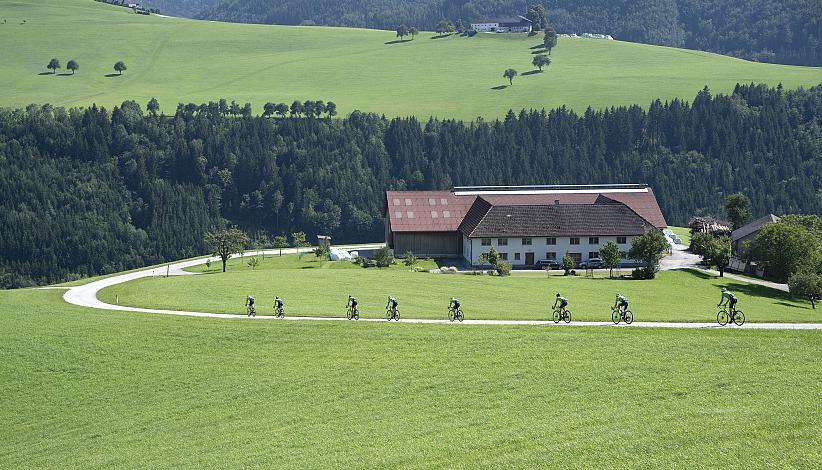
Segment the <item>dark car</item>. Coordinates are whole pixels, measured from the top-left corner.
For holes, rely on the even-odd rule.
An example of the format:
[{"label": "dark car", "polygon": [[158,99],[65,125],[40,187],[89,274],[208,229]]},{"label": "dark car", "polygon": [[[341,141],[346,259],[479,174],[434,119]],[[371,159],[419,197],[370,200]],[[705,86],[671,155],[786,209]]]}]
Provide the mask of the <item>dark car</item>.
[{"label": "dark car", "polygon": [[554,260],[540,260],[535,263],[536,267],[540,269],[547,269],[551,270],[556,269],[560,269],[560,266],[558,262]]},{"label": "dark car", "polygon": [[601,258],[591,258],[588,260],[580,263],[579,267],[585,269],[598,269],[603,268],[603,262]]}]

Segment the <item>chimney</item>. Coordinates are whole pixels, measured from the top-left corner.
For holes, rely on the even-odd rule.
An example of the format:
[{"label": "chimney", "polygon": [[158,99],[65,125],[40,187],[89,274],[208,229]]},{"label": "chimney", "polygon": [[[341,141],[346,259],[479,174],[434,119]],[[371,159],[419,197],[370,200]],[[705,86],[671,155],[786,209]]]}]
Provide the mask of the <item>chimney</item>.
[{"label": "chimney", "polygon": [[555,205],[559,205],[560,204],[560,200],[556,199],[555,198],[554,203]]}]

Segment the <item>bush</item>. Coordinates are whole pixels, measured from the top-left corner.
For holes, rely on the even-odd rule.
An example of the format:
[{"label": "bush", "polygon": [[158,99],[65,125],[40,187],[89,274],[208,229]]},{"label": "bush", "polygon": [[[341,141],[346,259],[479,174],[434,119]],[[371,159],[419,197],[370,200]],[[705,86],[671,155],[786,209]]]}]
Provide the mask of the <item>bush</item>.
[{"label": "bush", "polygon": [[364,268],[376,267],[377,263],[373,260],[366,258],[362,257],[364,258],[359,258],[359,264]]},{"label": "bush", "polygon": [[413,252],[409,250],[405,253],[405,257],[404,264],[407,266],[412,266],[417,263],[417,259]]},{"label": "bush", "polygon": [[387,247],[382,247],[375,252],[373,260],[376,264],[377,267],[381,268],[390,266],[394,261],[394,259],[389,248]]},{"label": "bush", "polygon": [[500,261],[496,266],[496,270],[498,275],[501,276],[509,276],[512,268],[512,264],[510,262],[504,261]]}]

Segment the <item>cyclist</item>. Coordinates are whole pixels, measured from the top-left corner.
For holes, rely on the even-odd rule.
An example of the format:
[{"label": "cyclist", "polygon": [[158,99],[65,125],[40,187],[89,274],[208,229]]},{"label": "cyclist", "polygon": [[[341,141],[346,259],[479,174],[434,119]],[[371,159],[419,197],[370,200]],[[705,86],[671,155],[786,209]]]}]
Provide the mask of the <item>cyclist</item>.
[{"label": "cyclist", "polygon": [[557,293],[555,302],[552,308],[556,310],[558,306],[560,310],[565,310],[565,306],[566,308],[568,304],[568,299],[564,297],[562,297],[560,293]]},{"label": "cyclist", "polygon": [[458,298],[451,298],[449,304],[449,309],[453,308],[454,312],[460,311],[459,310],[461,304]]},{"label": "cyclist", "polygon": [[628,308],[628,299],[621,294],[616,294],[614,308],[619,307],[622,318],[625,318],[625,313]]},{"label": "cyclist", "polygon": [[274,306],[275,312],[278,314],[283,311],[284,303],[282,299],[278,296],[275,297]]},{"label": "cyclist", "polygon": [[351,309],[352,310],[356,310],[357,308],[358,302],[356,298],[352,296],[349,295],[348,302],[346,307]]},{"label": "cyclist", "polygon": [[248,316],[256,316],[256,310],[254,306],[255,302],[255,298],[253,296],[249,295],[248,294],[246,301],[246,305],[248,313]]},{"label": "cyclist", "polygon": [[721,289],[722,295],[721,300],[717,307],[723,306],[727,304],[729,308],[730,313],[733,315],[736,311],[735,306],[737,302],[737,299],[735,295],[727,290],[727,288],[723,287]]},{"label": "cyclist", "polygon": [[390,295],[388,297],[388,301],[386,306],[386,310],[390,308],[392,318],[396,316],[396,313],[398,305],[398,301]]}]

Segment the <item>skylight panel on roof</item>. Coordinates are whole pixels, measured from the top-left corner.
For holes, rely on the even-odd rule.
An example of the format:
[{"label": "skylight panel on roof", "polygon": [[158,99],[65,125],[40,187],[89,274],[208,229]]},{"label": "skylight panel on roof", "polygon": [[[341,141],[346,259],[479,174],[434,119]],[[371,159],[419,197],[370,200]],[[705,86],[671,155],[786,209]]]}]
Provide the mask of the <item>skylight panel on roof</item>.
[{"label": "skylight panel on roof", "polygon": [[395,215],[398,219],[400,219],[404,216],[403,215],[402,211],[397,211],[396,210]]},{"label": "skylight panel on roof", "polygon": [[436,205],[436,199],[434,198],[430,198],[428,199],[429,205],[434,206]]},{"label": "skylight panel on roof", "polygon": [[400,204],[400,200],[398,198],[394,198],[393,201],[393,205],[395,206],[399,206]]},{"label": "skylight panel on roof", "polygon": [[431,211],[431,217],[434,218],[438,218],[438,212],[436,211]]},{"label": "skylight panel on roof", "polygon": [[407,214],[407,218],[411,219],[414,218],[414,212],[412,211],[408,211]]},{"label": "skylight panel on roof", "polygon": [[407,206],[411,206],[412,204],[412,200],[410,198],[406,198],[405,201],[405,205]]},{"label": "skylight panel on roof", "polygon": [[450,211],[446,211],[448,210],[444,211],[443,212],[443,218],[450,218]]},{"label": "skylight panel on roof", "polygon": [[448,205],[448,200],[446,198],[442,198],[440,199],[441,205],[446,206]]}]

